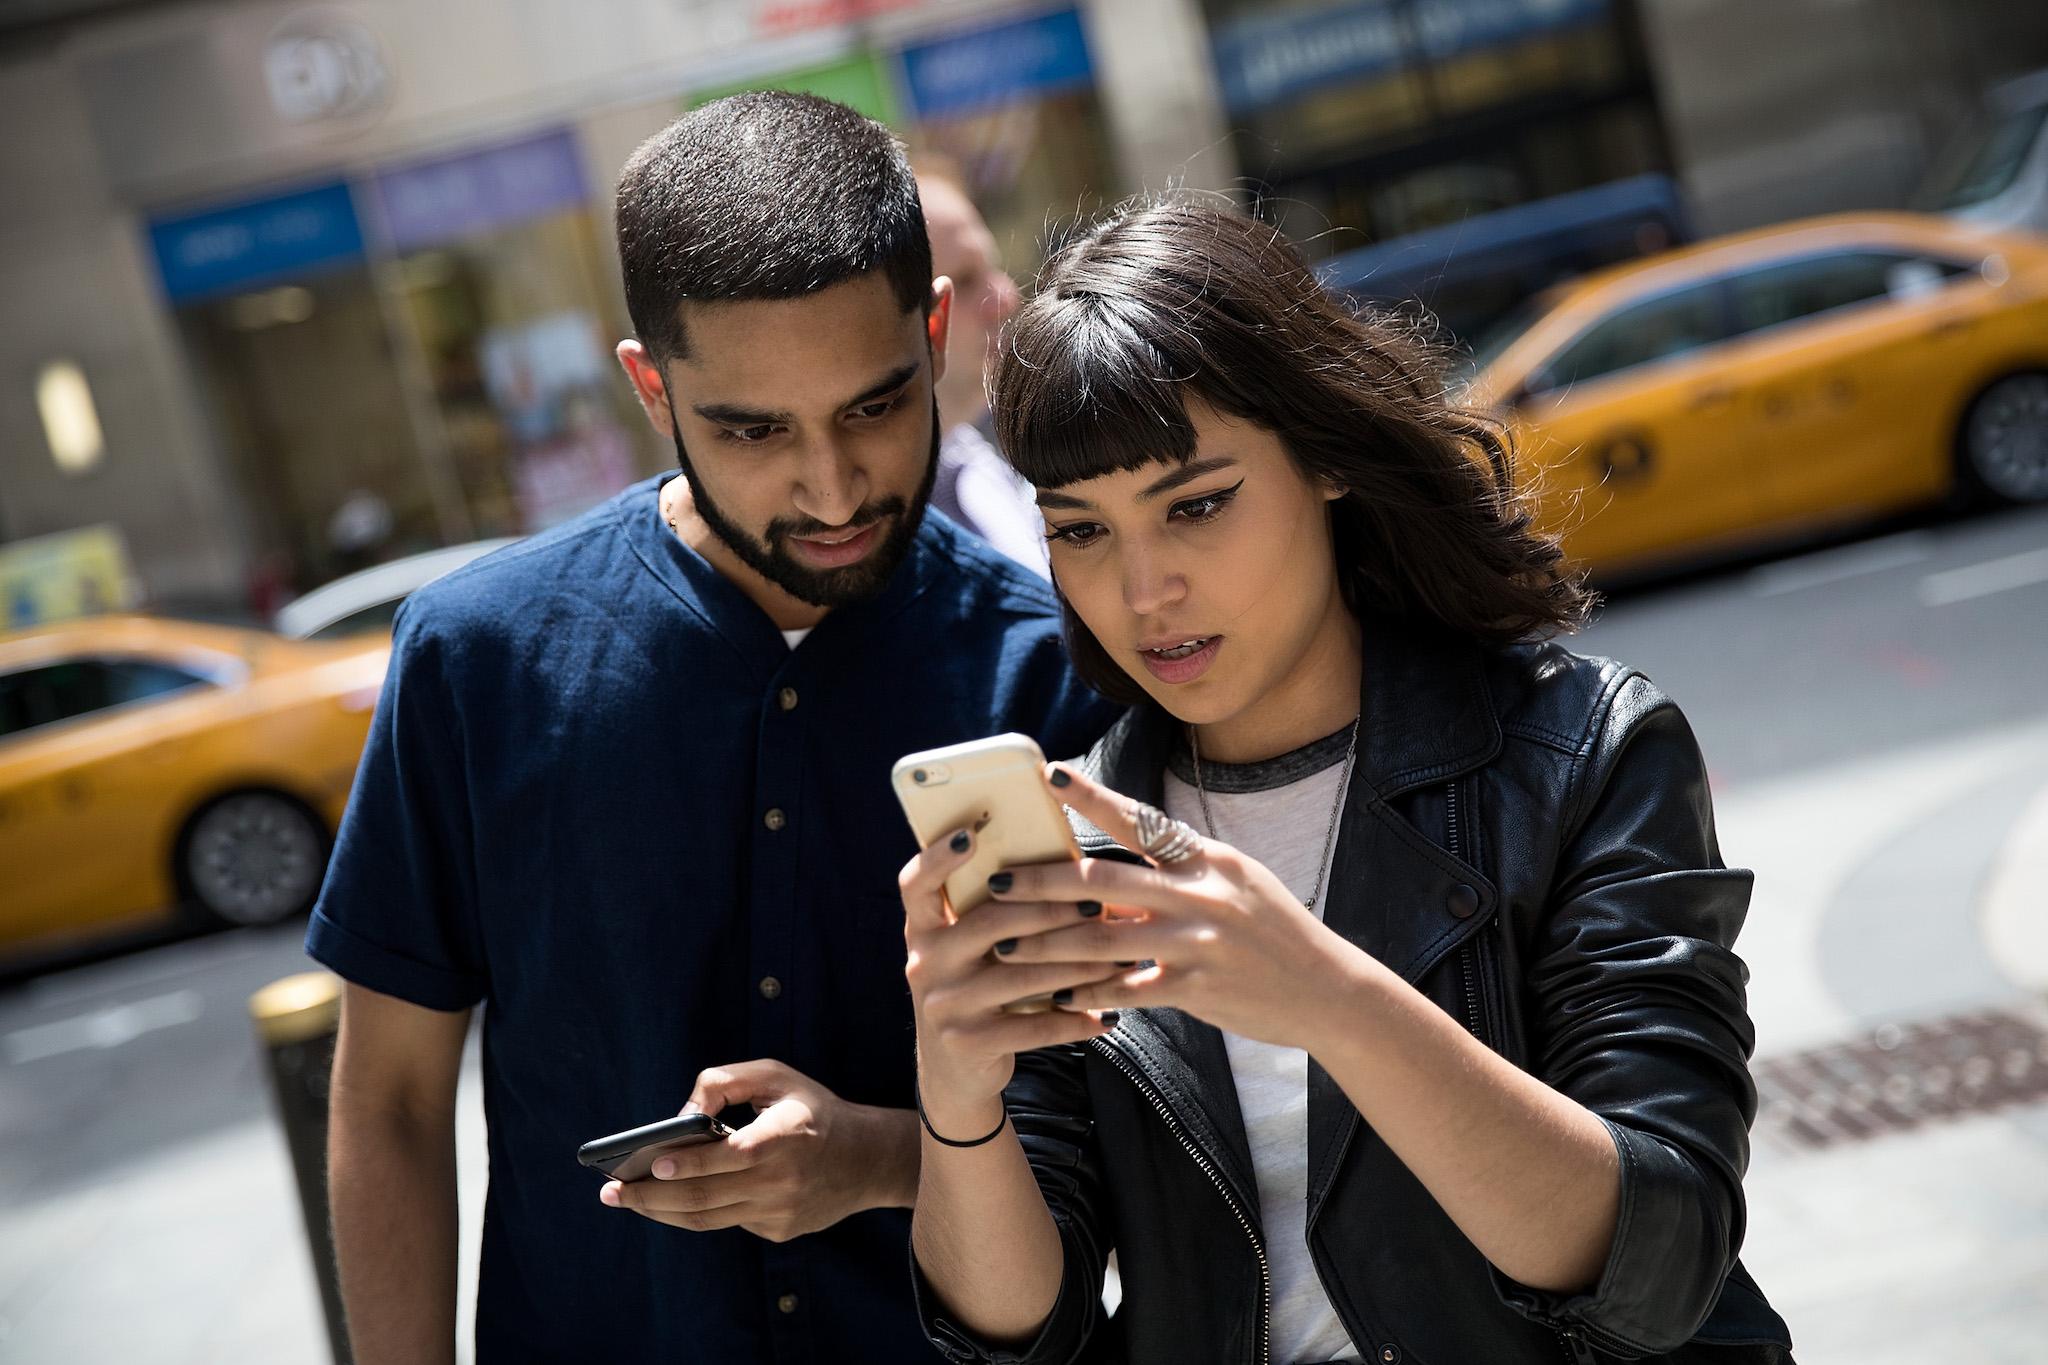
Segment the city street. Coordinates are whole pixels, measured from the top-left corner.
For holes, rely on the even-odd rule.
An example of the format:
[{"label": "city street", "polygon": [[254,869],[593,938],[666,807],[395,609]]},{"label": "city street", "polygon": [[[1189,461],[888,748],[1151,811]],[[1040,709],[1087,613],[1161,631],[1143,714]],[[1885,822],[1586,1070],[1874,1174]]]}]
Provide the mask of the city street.
[{"label": "city street", "polygon": [[[1744,1259],[1791,1324],[1802,1365],[2038,1361],[2048,1336],[2048,1101],[1993,1103],[1995,1086],[1941,1118],[1902,1099],[1886,1123],[1826,1117],[1839,1098],[1797,1080],[1868,1046],[1904,1057],[1899,1041],[1995,1010],[2009,1025],[1997,1063],[2021,1093],[2048,1068],[2048,563],[2048,508],[1928,523],[1849,544],[1622,593],[1577,647],[1640,665],[1688,710],[1709,760],[1726,859],[1759,874],[1742,953],[1750,965],[1760,1068],[1771,1077],[1748,1186],[1752,1219]],[[245,1005],[256,987],[305,968],[298,925],[185,940],[0,986],[0,1361],[319,1362],[324,1334],[291,1177]],[[474,1057],[463,1094],[464,1203],[473,1248],[483,1163]],[[2035,1046],[2031,1072],[2011,1054]]]}]

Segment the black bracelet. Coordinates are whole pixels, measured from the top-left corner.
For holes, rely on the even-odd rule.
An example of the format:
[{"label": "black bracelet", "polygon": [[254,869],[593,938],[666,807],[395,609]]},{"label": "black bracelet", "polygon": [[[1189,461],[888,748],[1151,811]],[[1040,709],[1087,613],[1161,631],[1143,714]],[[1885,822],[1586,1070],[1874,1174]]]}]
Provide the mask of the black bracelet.
[{"label": "black bracelet", "polygon": [[921,1092],[915,1092],[917,1113],[924,1130],[939,1144],[952,1148],[974,1148],[991,1142],[1001,1134],[1009,1122],[1006,1107],[996,1127],[983,1137],[965,1141],[948,1138],[937,1132],[931,1123],[922,1104]]}]

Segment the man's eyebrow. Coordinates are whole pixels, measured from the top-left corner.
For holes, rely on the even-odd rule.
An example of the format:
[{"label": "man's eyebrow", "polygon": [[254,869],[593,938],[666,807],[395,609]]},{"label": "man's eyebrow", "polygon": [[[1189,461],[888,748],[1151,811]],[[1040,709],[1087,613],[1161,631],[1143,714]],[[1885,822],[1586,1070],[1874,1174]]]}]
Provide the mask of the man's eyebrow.
[{"label": "man's eyebrow", "polygon": [[[693,405],[693,411],[700,417],[726,426],[739,427],[762,425],[791,424],[795,415],[787,410],[753,409],[730,404],[709,403]],[[920,371],[923,361],[915,361],[899,367],[842,404],[841,408],[857,407],[886,395],[906,385]]]}]

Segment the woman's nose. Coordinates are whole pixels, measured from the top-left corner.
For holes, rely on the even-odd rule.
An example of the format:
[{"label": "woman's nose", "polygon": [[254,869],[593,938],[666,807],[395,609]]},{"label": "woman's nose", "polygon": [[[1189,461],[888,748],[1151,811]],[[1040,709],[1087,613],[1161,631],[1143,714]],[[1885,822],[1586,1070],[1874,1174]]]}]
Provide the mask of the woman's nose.
[{"label": "woman's nose", "polygon": [[1124,596],[1129,609],[1139,616],[1151,616],[1172,605],[1184,595],[1185,581],[1161,555],[1141,551],[1127,555],[1124,568]]}]

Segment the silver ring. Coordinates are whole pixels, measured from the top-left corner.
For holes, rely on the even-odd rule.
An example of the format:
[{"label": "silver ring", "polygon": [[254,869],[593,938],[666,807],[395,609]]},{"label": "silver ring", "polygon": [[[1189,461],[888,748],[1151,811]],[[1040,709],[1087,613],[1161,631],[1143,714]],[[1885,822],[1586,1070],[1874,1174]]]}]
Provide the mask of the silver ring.
[{"label": "silver ring", "polygon": [[1139,802],[1134,819],[1141,850],[1149,858],[1161,866],[1177,864],[1193,856],[1200,848],[1200,837],[1191,826],[1168,815],[1161,809]]}]

